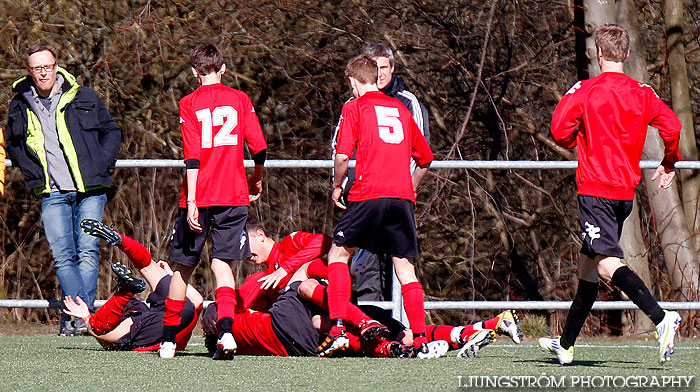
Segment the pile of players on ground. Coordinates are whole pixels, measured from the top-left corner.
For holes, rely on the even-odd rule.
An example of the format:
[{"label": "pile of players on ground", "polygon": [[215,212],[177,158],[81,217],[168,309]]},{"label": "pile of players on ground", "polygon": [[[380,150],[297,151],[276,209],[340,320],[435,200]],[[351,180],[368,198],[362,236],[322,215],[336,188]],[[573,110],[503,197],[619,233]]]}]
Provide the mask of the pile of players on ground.
[{"label": "pile of players on ground", "polygon": [[[292,233],[278,243],[269,237],[260,223],[248,221],[248,234],[253,262],[268,268],[251,275],[236,291],[236,314],[232,332],[237,344],[237,353],[245,355],[319,356],[319,344],[329,329],[326,288],[327,262],[324,258],[332,239],[321,234],[301,232]],[[138,242],[117,232],[98,221],[86,220],[80,225],[87,233],[101,238],[122,250],[145,279],[135,277],[128,268],[118,262],[111,265],[118,282],[118,290],[92,316],[81,298],[65,298],[66,312],[71,316],[83,318],[90,332],[107,350],[157,351],[161,346],[164,317],[170,316],[168,294],[172,273],[167,263],[153,261],[149,252]],[[459,349],[458,357],[473,358],[484,345],[496,340],[496,334],[509,336],[515,343],[521,343],[523,336],[516,313],[508,310],[491,319],[464,326],[434,325],[427,326],[429,354],[414,350],[412,332],[383,309],[375,306],[357,306],[350,304],[347,331],[348,348],[333,351],[332,355],[358,355],[399,358],[435,358],[444,356],[449,349]],[[184,350],[203,309],[203,298],[193,286],[188,284],[185,305],[180,312],[181,329],[177,334],[177,350]],[[213,355],[217,355],[216,305],[212,302],[201,317],[207,347]],[[289,272],[281,280],[269,283],[264,279],[280,268]],[[147,284],[152,290],[145,304],[133,297],[146,289]]]}]

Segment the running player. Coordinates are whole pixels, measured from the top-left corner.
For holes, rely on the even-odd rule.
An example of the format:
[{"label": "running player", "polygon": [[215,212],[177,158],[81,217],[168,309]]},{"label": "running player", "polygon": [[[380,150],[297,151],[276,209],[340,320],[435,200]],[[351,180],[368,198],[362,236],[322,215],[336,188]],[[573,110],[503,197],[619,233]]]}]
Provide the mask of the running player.
[{"label": "running player", "polygon": [[[184,288],[198,263],[207,235],[211,230],[213,243],[211,267],[215,278],[219,334],[217,359],[231,359],[236,349],[236,343],[231,332],[236,305],[235,284],[230,261],[247,259],[250,255],[245,226],[250,202],[259,199],[262,189],[262,177],[267,145],[250,99],[244,92],[223,85],[220,80],[226,69],[221,53],[214,44],[199,44],[190,53],[192,72],[201,84],[198,89],[181,100],[179,106],[185,165],[187,169],[174,229],[169,258],[176,264],[172,284]],[[179,320],[176,316],[164,319],[164,339],[160,357],[167,358],[174,353],[175,333]],[[252,176],[247,180],[243,160],[245,143],[249,146],[255,166]]]},{"label": "running player", "polygon": [[[352,59],[345,70],[355,99],[346,103],[342,108],[334,171],[333,201],[341,210],[346,208],[340,201],[343,190],[342,182],[348,168],[349,158],[356,151],[356,180],[349,193],[347,209],[336,227],[330,252],[328,270],[329,280],[328,295],[329,309],[332,325],[329,337],[319,348],[321,356],[349,347],[345,324],[350,296],[350,278],[348,263],[354,249],[358,247],[377,253],[391,253],[396,275],[401,283],[405,310],[414,334],[414,346],[419,349],[419,357],[428,356],[422,286],[417,280],[414,267],[409,258],[417,257],[418,251],[414,213],[415,192],[433,159],[433,154],[410,113],[402,103],[381,93],[377,87],[378,66],[370,56],[362,55]],[[419,165],[411,176],[410,170],[411,158]]]},{"label": "running player", "polygon": [[651,180],[660,179],[659,188],[669,188],[674,178],[674,163],[681,159],[678,149],[681,123],[671,109],[662,102],[651,87],[635,80],[624,74],[624,62],[629,55],[629,36],[625,29],[617,25],[609,24],[598,29],[595,36],[598,60],[602,73],[591,79],[577,82],[564,96],[555,109],[552,120],[551,133],[558,145],[567,148],[577,148],[579,160],[576,176],[578,191],[578,214],[584,237],[579,263],[579,286],[569,312],[560,339],[541,338],[539,342],[543,351],[556,354],[561,365],[573,362],[574,343],[597,297],[599,277],[619,288],[656,324],[659,346],[658,360],[662,364],[669,361],[674,349],[673,339],[681,321],[678,312],[662,310],[642,280],[628,267],[621,262],[624,255],[619,243],[624,221],[632,209],[635,190],[641,178],[639,165],[649,125],[657,128],[665,146],[665,156]]},{"label": "running player", "polygon": [[[159,349],[163,334],[163,319],[175,311],[179,312],[180,320],[176,328],[176,347],[178,351],[184,350],[198,321],[203,306],[203,298],[193,286],[187,285],[186,293],[168,292],[173,273],[166,262],[153,262],[150,254],[144,246],[131,238],[120,234],[96,220],[86,219],[81,222],[81,228],[85,233],[102,239],[123,251],[145,279],[135,278],[127,267],[119,263],[113,263],[112,268],[118,279],[118,290],[91,316],[87,304],[79,297],[73,299],[70,295],[64,299],[65,313],[82,319],[87,326],[89,333],[96,338],[101,345],[109,350],[122,350],[151,351]],[[146,290],[146,282],[153,291],[146,300],[147,306],[142,302],[134,299],[134,295]],[[177,306],[173,309],[172,305],[182,301],[183,306]]]}]

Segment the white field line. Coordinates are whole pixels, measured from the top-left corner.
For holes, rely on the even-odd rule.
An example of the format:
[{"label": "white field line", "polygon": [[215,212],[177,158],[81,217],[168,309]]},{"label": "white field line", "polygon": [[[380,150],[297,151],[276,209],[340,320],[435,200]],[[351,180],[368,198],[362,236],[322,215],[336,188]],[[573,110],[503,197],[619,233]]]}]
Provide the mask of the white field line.
[{"label": "white field line", "polygon": [[[592,348],[646,348],[651,349],[658,350],[658,344],[654,345],[629,344],[619,345],[606,345],[584,344],[576,344],[575,347]],[[501,344],[497,342],[488,346],[509,348],[526,347],[535,347],[540,348],[536,342],[531,342],[519,345],[510,343],[511,344]],[[684,345],[682,341],[675,341],[676,346],[675,348],[676,350],[680,349],[693,350],[700,350],[700,346],[695,345],[691,346]]]}]

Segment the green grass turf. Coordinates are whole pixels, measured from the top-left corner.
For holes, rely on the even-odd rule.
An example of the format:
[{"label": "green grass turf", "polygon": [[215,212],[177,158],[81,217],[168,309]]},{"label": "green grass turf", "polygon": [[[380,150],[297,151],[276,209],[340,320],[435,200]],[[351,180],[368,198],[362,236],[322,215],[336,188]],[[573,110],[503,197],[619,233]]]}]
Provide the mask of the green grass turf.
[{"label": "green grass turf", "polygon": [[[63,338],[51,336],[10,336],[0,336],[0,391],[131,391],[160,390],[213,391],[460,391],[460,375],[464,387],[468,376],[606,376],[696,376],[700,371],[700,341],[688,340],[679,342],[671,363],[661,367],[656,361],[657,349],[654,341],[612,341],[598,342],[582,341],[577,344],[574,365],[560,366],[554,357],[541,352],[533,340],[516,346],[504,338],[484,348],[474,360],[458,358],[453,350],[444,358],[433,360],[366,358],[292,358],[236,356],[233,361],[213,361],[207,355],[201,338],[193,338],[187,351],[170,360],[162,360],[154,353],[105,351],[90,337]],[[518,389],[487,388],[489,391]],[[700,387],[696,381],[692,389]]]}]

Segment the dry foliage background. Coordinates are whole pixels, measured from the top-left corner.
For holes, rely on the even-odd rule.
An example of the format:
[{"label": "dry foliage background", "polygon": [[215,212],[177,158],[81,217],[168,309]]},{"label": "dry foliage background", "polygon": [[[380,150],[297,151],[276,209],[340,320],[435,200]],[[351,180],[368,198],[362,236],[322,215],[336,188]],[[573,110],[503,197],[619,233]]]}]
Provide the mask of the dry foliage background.
[{"label": "dry foliage background", "polygon": [[[343,79],[344,65],[368,42],[387,42],[396,52],[396,70],[426,104],[430,113],[431,143],[437,159],[574,160],[574,154],[556,147],[549,136],[550,114],[561,96],[577,79],[572,5],[566,1],[515,0],[492,2],[450,1],[273,1],[5,1],[0,13],[0,118],[6,118],[12,80],[23,75],[23,50],[42,39],[59,47],[59,62],[83,83],[99,92],[123,131],[123,143],[119,158],[182,158],[176,102],[198,86],[189,69],[187,53],[197,42],[212,41],[223,50],[228,69],[223,82],[250,94],[269,144],[268,159],[329,159],[329,137],[349,92]],[[579,246],[573,170],[522,171],[432,170],[420,192],[416,219],[423,252],[417,267],[428,299],[501,300],[571,300],[577,281],[574,262]],[[8,169],[7,193],[0,203],[0,297],[57,299],[60,295],[40,220],[39,202],[24,186],[19,170]],[[156,259],[165,257],[183,171],[173,169],[117,169],[114,178],[119,188],[105,210],[105,221],[147,245]],[[330,202],[330,170],[267,169],[263,198],[250,209],[278,239],[295,229],[331,234],[336,218]],[[641,0],[635,2],[646,44],[653,86],[669,104],[661,1]],[[686,44],[693,103],[700,96],[699,1],[688,0]],[[654,294],[662,300],[673,300],[654,235],[654,223],[645,209],[642,213],[653,253]],[[594,322],[587,324],[587,332],[619,332],[619,312],[595,313]],[[0,317],[46,322],[57,317],[55,311],[0,310]],[[483,315],[459,311],[430,312],[434,322],[461,323]],[[102,265],[98,298],[106,298],[113,288],[106,262]],[[196,282],[210,299],[214,297],[207,268],[199,268]],[[113,249],[102,249],[103,260],[121,257]],[[605,287],[598,298],[619,298],[619,294]],[[551,319],[556,326],[563,322],[559,313]],[[241,275],[251,267],[239,265]],[[686,332],[696,332],[692,322]]]}]

